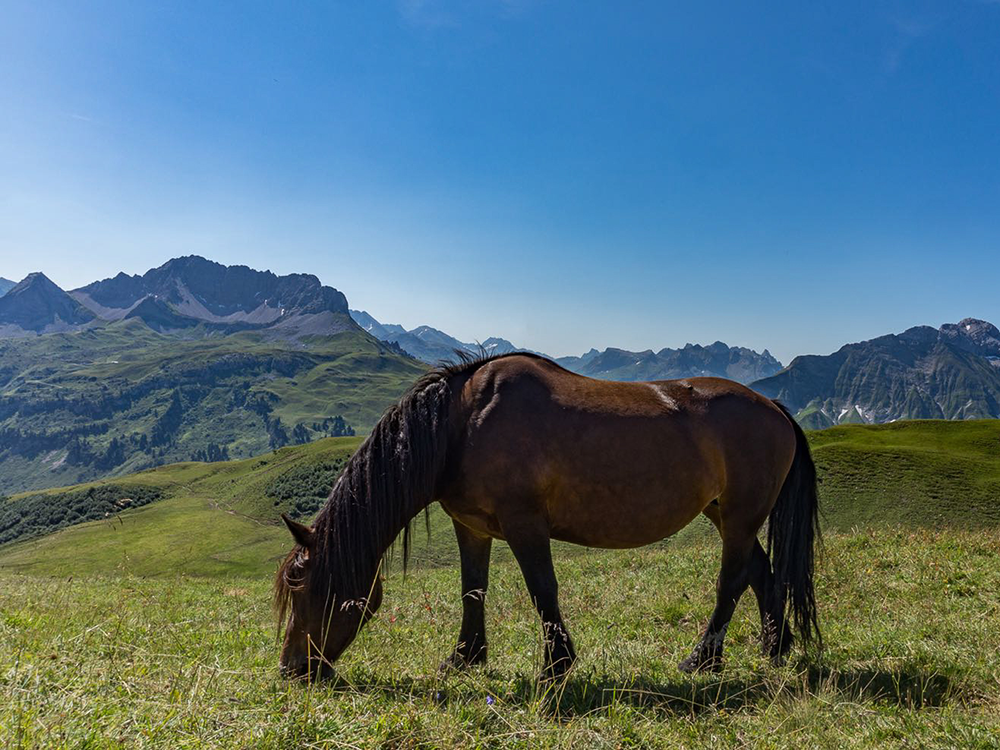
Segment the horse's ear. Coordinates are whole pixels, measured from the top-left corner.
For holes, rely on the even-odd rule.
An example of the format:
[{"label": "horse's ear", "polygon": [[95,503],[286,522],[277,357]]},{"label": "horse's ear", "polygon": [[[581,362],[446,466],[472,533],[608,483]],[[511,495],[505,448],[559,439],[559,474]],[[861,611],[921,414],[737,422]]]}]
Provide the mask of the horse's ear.
[{"label": "horse's ear", "polygon": [[314,539],[314,534],[313,529],[308,526],[295,521],[288,517],[286,514],[282,513],[281,517],[297,543],[301,546],[307,548],[311,547]]}]

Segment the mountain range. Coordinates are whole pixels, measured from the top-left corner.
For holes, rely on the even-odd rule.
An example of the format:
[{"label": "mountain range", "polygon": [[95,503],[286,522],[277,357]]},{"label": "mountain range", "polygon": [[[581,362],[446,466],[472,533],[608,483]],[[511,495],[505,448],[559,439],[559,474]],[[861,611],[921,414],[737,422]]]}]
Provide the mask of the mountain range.
[{"label": "mountain range", "polygon": [[[706,346],[688,344],[682,349],[645,350],[639,353],[610,347],[602,352],[593,349],[580,356],[548,357],[571,371],[601,379],[632,381],[669,379],[705,375],[726,377],[745,383],[776,373],[781,369],[781,363],[766,350],[762,353],[741,347],[731,347],[721,342]],[[481,344],[463,342],[438,329],[423,325],[408,331],[398,324],[382,324],[366,311],[351,310],[351,317],[364,329],[380,340],[393,343],[415,358],[430,364],[454,359],[459,351],[475,356],[481,353],[492,354],[531,350],[519,348],[505,338],[487,337]]]},{"label": "mountain range", "polygon": [[927,326],[912,327],[904,332],[846,345],[829,356],[798,356],[783,371],[752,383],[751,387],[768,396],[784,401],[804,426],[817,428],[846,423],[878,423],[921,418],[953,419],[1000,418],[1000,330],[986,321],[969,318],[954,324],[946,324],[937,329]]},{"label": "mountain range", "polygon": [[396,344],[404,351],[415,358],[432,365],[445,361],[452,361],[457,357],[456,352],[464,352],[474,356],[482,354],[499,354],[517,351],[524,351],[505,339],[493,337],[487,338],[481,343],[472,343],[462,342],[446,333],[429,326],[423,325],[408,331],[398,324],[381,324],[366,311],[351,310],[350,315],[359,326],[380,340]]},{"label": "mountain range", "polygon": [[[428,325],[409,330],[349,308],[345,295],[309,274],[278,275],[190,256],[174,259],[141,275],[119,275],[65,292],[40,272],[0,288],[0,371],[0,495],[116,475],[177,461],[246,457],[324,436],[365,432],[429,363],[456,358],[456,350],[473,355],[523,350],[504,338],[490,337],[480,344],[464,342]],[[805,427],[820,427],[853,422],[887,422],[902,419],[1000,417],[1000,331],[990,323],[972,318],[935,328],[923,326],[842,347],[831,355],[798,356],[785,368],[769,353],[721,343],[637,352],[613,348],[555,360],[568,369],[592,377],[622,380],[652,380],[711,375],[733,378],[786,403]]]},{"label": "mountain range", "polygon": [[[951,419],[1000,418],[1000,331],[987,321],[970,318],[938,327],[918,326],[906,331],[846,345],[833,354],[797,356],[786,368],[766,350],[759,352],[718,342],[707,346],[688,344],[682,348],[635,352],[617,348],[593,349],[582,355],[552,359],[573,372],[595,378],[629,381],[661,380],[708,375],[735,379],[770,397],[783,401],[804,426],[817,429],[845,423],[881,423],[907,419]],[[424,325],[409,331],[396,324],[382,324],[367,312],[351,311],[352,318],[377,338],[394,343],[418,359],[430,363],[453,358],[455,350],[477,353],[479,346],[460,341],[439,330]],[[522,351],[506,339],[488,338],[484,343],[488,352]]]},{"label": "mountain range", "polygon": [[351,328],[346,297],[336,289],[323,285],[311,274],[276,275],[268,271],[257,271],[244,266],[226,266],[195,256],[176,258],[140,276],[120,274],[65,293],[41,273],[32,273],[0,298],[0,336],[13,337],[79,330],[129,318],[139,318],[158,331],[178,333],[199,327],[198,333],[229,333],[245,330],[267,330],[269,336],[288,338],[312,334],[329,334]]},{"label": "mountain range", "polygon": [[725,377],[745,384],[780,371],[783,365],[766,350],[761,353],[742,347],[733,347],[719,341],[707,346],[688,344],[679,349],[664,348],[657,352],[650,350],[635,352],[610,347],[602,352],[593,349],[580,357],[565,357],[555,360],[569,370],[592,377],[613,380],[637,381],[658,380],[703,376]]},{"label": "mountain range", "polygon": [[0,495],[117,475],[177,461],[248,457],[285,445],[366,430],[426,367],[361,330],[349,316],[345,295],[308,274],[281,276],[240,266],[225,266],[193,256],[172,260],[139,276],[121,274],[66,293],[41,273],[32,273],[0,298]]}]

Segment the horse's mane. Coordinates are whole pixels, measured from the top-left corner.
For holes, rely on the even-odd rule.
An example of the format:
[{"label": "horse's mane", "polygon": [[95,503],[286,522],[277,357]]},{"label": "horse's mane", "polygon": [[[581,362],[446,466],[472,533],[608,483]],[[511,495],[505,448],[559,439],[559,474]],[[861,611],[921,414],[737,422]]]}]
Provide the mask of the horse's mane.
[{"label": "horse's mane", "polygon": [[[431,502],[444,467],[447,450],[447,426],[454,378],[469,375],[486,363],[518,353],[473,357],[457,350],[458,363],[441,363],[418,379],[397,404],[387,410],[348,463],[314,522],[315,546],[309,550],[312,581],[329,585],[312,585],[308,595],[321,607],[331,592],[342,598],[358,599],[368,597],[379,561],[402,530],[403,570],[409,560],[412,519]],[[275,603],[280,623],[284,621],[292,591],[302,587],[291,570],[302,549],[296,545],[280,565],[275,582]]]}]

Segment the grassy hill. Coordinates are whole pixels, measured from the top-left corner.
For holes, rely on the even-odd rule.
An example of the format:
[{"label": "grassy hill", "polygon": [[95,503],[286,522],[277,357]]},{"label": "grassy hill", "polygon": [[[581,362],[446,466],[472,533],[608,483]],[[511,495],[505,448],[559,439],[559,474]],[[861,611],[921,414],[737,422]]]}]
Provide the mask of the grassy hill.
[{"label": "grassy hill", "polygon": [[200,458],[245,458],[282,445],[300,443],[352,427],[358,433],[366,432],[382,413],[424,369],[422,365],[396,353],[345,319],[345,329],[336,334],[282,339],[258,331],[187,339],[159,334],[137,319],[122,320],[93,330],[20,339],[0,339],[0,494],[71,484],[107,476],[118,477],[153,466]]},{"label": "grassy hill", "polygon": [[826,525],[842,530],[875,527],[978,528],[994,528],[1000,525],[1000,420],[959,421],[923,420],[870,426],[844,425],[810,433],[810,439],[822,484],[820,489]]},{"label": "grassy hill", "polygon": [[[260,457],[237,461],[210,463],[189,462],[160,467],[117,479],[56,490],[45,494],[54,505],[64,495],[90,486],[113,485],[127,489],[138,486],[157,488],[165,498],[142,508],[71,527],[49,535],[0,547],[4,569],[59,575],[115,572],[138,575],[261,575],[273,569],[275,559],[288,547],[286,530],[278,522],[280,512],[295,513],[296,501],[269,495],[269,490],[283,477],[332,464],[343,464],[360,443],[361,437],[324,439],[300,446],[290,446]],[[15,505],[32,496],[23,494],[7,501]]]},{"label": "grassy hill", "polygon": [[[270,574],[290,539],[274,521],[279,509],[307,508],[310,481],[330,477],[358,439],[328,439],[244,461],[180,464],[118,478],[112,483],[156,488],[166,499],[0,550],[0,746],[26,746],[480,747],[758,747],[763,748],[1000,747],[1000,523],[1000,422],[963,423],[919,422],[877,427],[847,426],[810,434],[822,481],[826,539],[818,564],[817,594],[826,647],[822,655],[795,655],[786,667],[771,667],[756,653],[757,613],[751,596],[742,599],[728,634],[724,673],[690,678],[675,671],[710,613],[720,546],[708,523],[696,523],[668,542],[637,550],[597,551],[560,545],[555,554],[562,607],[582,659],[559,695],[544,694],[532,680],[540,665],[537,620],[516,566],[500,544],[495,557],[486,615],[492,656],[488,667],[463,675],[439,676],[435,667],[452,647],[461,617],[457,557],[447,519],[434,515],[430,542],[417,543],[417,568],[408,576],[390,575],[382,610],[338,664],[337,680],[312,687],[285,682],[275,673],[278,650],[269,604]],[[50,492],[52,498],[85,488]]]}]

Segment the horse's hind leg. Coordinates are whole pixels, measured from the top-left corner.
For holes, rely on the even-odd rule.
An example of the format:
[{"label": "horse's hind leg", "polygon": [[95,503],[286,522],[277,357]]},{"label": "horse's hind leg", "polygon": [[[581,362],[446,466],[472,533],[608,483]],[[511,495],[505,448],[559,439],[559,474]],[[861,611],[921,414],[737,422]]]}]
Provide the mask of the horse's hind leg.
[{"label": "horse's hind leg", "polygon": [[[766,552],[755,536],[748,572],[749,582],[757,600],[761,623],[761,637],[762,651],[773,660],[778,661],[791,648],[793,637],[791,631],[784,617],[784,603],[775,596],[774,578],[770,561]],[[717,501],[713,501],[704,511],[704,515],[710,519],[720,533],[722,533],[720,507]]]},{"label": "horse's hind leg", "polygon": [[754,537],[735,538],[724,535],[723,540],[722,563],[716,589],[716,605],[708,625],[698,644],[689,656],[678,665],[680,670],[689,673],[697,671],[721,671],[725,633],[739,598],[747,587],[749,576],[749,565],[752,554]]},{"label": "horse's hind leg", "polygon": [[558,602],[558,586],[552,561],[549,535],[540,523],[529,528],[521,525],[515,529],[504,526],[504,533],[520,567],[530,595],[542,620],[545,649],[545,665],[541,678],[546,681],[560,679],[568,670],[576,658],[574,647],[561,617]]},{"label": "horse's hind leg", "polygon": [[449,658],[442,663],[442,669],[456,668],[460,669],[484,662],[487,656],[487,645],[485,631],[484,606],[487,588],[492,538],[477,535],[459,522],[453,521],[459,545],[462,585],[463,618],[457,646]]},{"label": "horse's hind leg", "polygon": [[[762,525],[773,502],[769,503],[759,495],[746,488],[738,494],[726,494],[719,498],[716,524],[722,538],[722,562],[716,589],[716,605],[707,627],[700,641],[691,654],[678,665],[681,670],[687,672],[707,670],[718,671],[722,666],[723,645],[726,631],[738,601],[750,582],[754,550],[757,543],[756,534]],[[706,508],[704,512],[711,518],[715,512]]]}]

